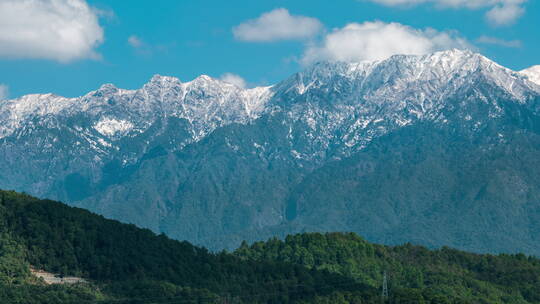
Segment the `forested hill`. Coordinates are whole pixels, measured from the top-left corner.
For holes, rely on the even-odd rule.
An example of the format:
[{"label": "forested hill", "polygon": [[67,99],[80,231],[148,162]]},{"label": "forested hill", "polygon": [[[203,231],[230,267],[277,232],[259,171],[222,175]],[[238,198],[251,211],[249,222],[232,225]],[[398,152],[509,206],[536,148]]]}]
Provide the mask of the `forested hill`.
[{"label": "forested hill", "polygon": [[[522,255],[475,255],[445,248],[435,251],[410,245],[391,247],[370,244],[354,234],[305,234],[290,236],[284,241],[272,240],[251,245],[244,244],[234,253],[213,253],[185,242],[174,241],[163,235],[158,236],[147,230],[110,220],[81,209],[73,208],[57,202],[41,200],[22,194],[0,191],[0,303],[241,303],[380,303],[383,271],[388,273],[389,296],[386,303],[540,303],[540,260]],[[30,267],[54,273],[78,276],[89,282],[73,285],[47,285],[30,274]]]},{"label": "forested hill", "polygon": [[[234,300],[241,303],[288,303],[303,300],[310,301],[315,295],[323,296],[333,291],[359,290],[367,295],[376,294],[374,289],[357,283],[351,278],[324,271],[311,270],[301,265],[278,262],[244,261],[234,255],[225,253],[214,254],[185,242],[172,240],[163,235],[157,236],[148,230],[106,219],[82,209],[73,208],[57,202],[36,199],[27,195],[1,191],[0,196],[0,228],[1,232],[0,255],[0,303],[125,303],[217,303]],[[81,276],[92,283],[76,286],[44,286],[34,284],[29,272],[30,265],[35,268],[54,273]]]},{"label": "forested hill", "polygon": [[409,244],[393,247],[370,244],[354,233],[331,233],[323,235],[315,233],[289,236],[283,241],[274,239],[264,242],[258,242],[250,246],[245,243],[234,253],[248,261],[278,261],[303,265],[311,269],[326,270],[344,275],[374,288],[379,288],[383,281],[383,273],[387,273],[390,303],[540,303],[540,260],[534,257],[528,257],[522,254],[483,255],[468,253],[444,247],[438,250],[429,250],[424,247]]}]

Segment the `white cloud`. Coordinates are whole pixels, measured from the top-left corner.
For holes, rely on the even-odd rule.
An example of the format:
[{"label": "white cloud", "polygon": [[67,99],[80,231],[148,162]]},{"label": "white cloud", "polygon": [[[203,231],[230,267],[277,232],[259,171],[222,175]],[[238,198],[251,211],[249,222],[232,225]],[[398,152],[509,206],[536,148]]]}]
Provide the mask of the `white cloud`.
[{"label": "white cloud", "polygon": [[94,49],[103,42],[104,38],[103,30],[99,23],[98,13],[92,10],[84,0],[0,0],[0,57],[11,58],[32,58],[56,60],[63,63],[85,58],[99,59],[99,55]]},{"label": "white cloud", "polygon": [[411,6],[426,3],[432,3],[440,7],[460,8],[463,7],[473,9],[489,6],[506,0],[367,0],[369,1],[389,6],[404,6],[408,5]]},{"label": "white cloud", "polygon": [[479,43],[484,44],[489,44],[494,45],[511,48],[521,48],[523,43],[519,40],[506,40],[488,36],[482,36],[475,40]]},{"label": "white cloud", "polygon": [[135,35],[131,35],[128,39],[128,44],[135,48],[139,48],[143,46],[144,44],[142,40],[138,37]]},{"label": "white cloud", "polygon": [[240,76],[236,74],[230,73],[224,73],[220,78],[222,81],[235,85],[240,88],[246,88],[247,84],[245,80]]},{"label": "white cloud", "polygon": [[382,60],[396,54],[424,54],[452,48],[467,49],[473,48],[466,39],[459,37],[454,32],[441,32],[431,29],[420,30],[397,23],[387,23],[376,21],[361,23],[351,23],[342,28],[335,29],[324,37],[321,43],[308,46],[301,61],[305,65],[322,60],[331,60],[357,62],[363,61]]},{"label": "white cloud", "polygon": [[257,42],[265,42],[281,40],[289,40],[304,39],[312,37],[319,33],[323,26],[318,19],[309,17],[291,15],[287,9],[279,8],[263,14],[259,18],[247,21],[233,28],[233,33],[236,39],[244,41]]},{"label": "white cloud", "polygon": [[397,6],[410,5],[414,5],[428,2],[432,2],[429,0],[366,0],[388,6]]},{"label": "white cloud", "polygon": [[127,44],[132,47],[136,54],[144,56],[151,56],[156,53],[167,52],[169,48],[169,46],[165,44],[156,44],[156,45],[148,43],[137,35],[130,35],[127,40]]},{"label": "white cloud", "polygon": [[519,1],[512,2],[508,1],[498,5],[494,7],[486,13],[486,17],[488,21],[492,24],[496,26],[503,26],[508,25],[514,23],[518,19],[525,13],[525,9],[520,5]]},{"label": "white cloud", "polygon": [[363,0],[373,2],[388,6],[412,6],[425,3],[430,3],[435,5],[439,8],[458,8],[477,9],[488,8],[486,15],[487,20],[492,24],[496,26],[505,26],[513,23],[523,15],[525,11],[523,5],[529,0]]},{"label": "white cloud", "polygon": [[9,94],[9,90],[8,86],[4,84],[0,84],[0,100],[3,100],[8,98]]}]

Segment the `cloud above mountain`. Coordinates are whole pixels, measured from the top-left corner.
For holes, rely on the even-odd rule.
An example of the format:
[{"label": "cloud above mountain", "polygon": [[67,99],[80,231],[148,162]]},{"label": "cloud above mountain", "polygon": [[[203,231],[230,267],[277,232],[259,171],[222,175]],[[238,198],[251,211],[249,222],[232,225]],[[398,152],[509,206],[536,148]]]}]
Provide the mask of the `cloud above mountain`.
[{"label": "cloud above mountain", "polygon": [[269,42],[283,40],[301,40],[311,38],[320,32],[323,27],[322,23],[318,19],[304,16],[291,15],[287,9],[283,8],[279,8],[265,13],[255,19],[249,20],[233,28],[233,33],[235,38],[240,41],[259,42]]},{"label": "cloud above mountain", "polygon": [[95,59],[100,57],[96,49],[104,40],[104,31],[99,22],[98,12],[90,7],[86,1],[82,0],[0,0],[0,57],[7,58],[28,58],[53,60],[64,63],[87,58]]},{"label": "cloud above mountain", "polygon": [[483,44],[492,45],[509,48],[519,48],[523,47],[523,45],[522,41],[518,40],[507,40],[489,36],[484,35],[479,37],[476,41],[478,43]]},{"label": "cloud above mountain", "polygon": [[499,26],[503,26],[508,25],[514,23],[518,19],[525,13],[525,9],[521,5],[525,0],[509,0],[505,1],[502,1],[502,3],[495,6],[486,13],[486,18],[494,25]]},{"label": "cloud above mountain", "polygon": [[465,38],[459,37],[455,32],[442,32],[429,28],[420,30],[398,23],[387,23],[379,21],[359,23],[351,23],[342,28],[335,29],[329,33],[319,42],[308,45],[300,61],[305,65],[322,60],[357,62],[364,61],[381,60],[396,54],[406,54],[417,55],[430,53],[436,51],[455,48],[462,49],[469,49],[473,48]]},{"label": "cloud above mountain", "polygon": [[439,8],[452,8],[456,9],[460,8],[473,9],[489,9],[486,13],[486,19],[492,24],[496,26],[504,26],[512,24],[525,13],[524,4],[529,0],[363,0],[377,3],[388,6],[414,6],[419,4],[430,3]]},{"label": "cloud above mountain", "polygon": [[220,80],[234,85],[240,88],[246,88],[247,84],[247,83],[244,78],[236,74],[230,73],[224,73],[220,78]]},{"label": "cloud above mountain", "polygon": [[[418,29],[395,22],[387,23],[380,21],[375,21],[360,23],[350,23],[341,28],[327,30],[319,20],[311,17],[291,15],[288,10],[281,8],[262,14],[259,18],[250,20],[233,28],[233,32],[237,40],[252,42],[272,42],[282,40],[302,40],[305,44],[305,49],[299,61],[304,65],[308,65],[318,61],[347,61],[351,62],[381,60],[396,54],[406,54],[417,55],[455,48],[460,49],[475,49],[467,40],[453,31],[439,31],[432,28]],[[388,4],[404,3],[408,0],[373,0]],[[413,2],[420,2],[424,0],[413,0]]]}]

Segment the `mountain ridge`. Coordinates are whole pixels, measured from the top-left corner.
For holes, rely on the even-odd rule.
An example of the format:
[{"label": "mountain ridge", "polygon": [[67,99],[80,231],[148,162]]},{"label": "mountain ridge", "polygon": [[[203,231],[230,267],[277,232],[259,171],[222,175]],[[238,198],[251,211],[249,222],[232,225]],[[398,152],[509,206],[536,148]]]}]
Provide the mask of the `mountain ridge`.
[{"label": "mountain ridge", "polygon": [[[203,75],[184,83],[174,77],[155,75],[142,88],[134,90],[119,89],[112,84],[104,84],[98,89],[76,98],[67,98],[51,94],[33,94],[10,100],[3,101],[0,105],[0,118],[5,124],[0,130],[0,138],[10,135],[34,117],[89,112],[100,107],[108,108],[106,103],[119,102],[124,105],[124,110],[141,116],[148,121],[156,118],[149,117],[147,111],[153,111],[165,116],[172,116],[186,119],[194,126],[192,131],[194,140],[198,140],[216,128],[222,125],[212,119],[229,123],[246,123],[281,104],[270,101],[278,92],[287,96],[291,90],[296,90],[298,94],[302,95],[316,84],[320,85],[331,81],[337,77],[350,78],[360,91],[364,91],[363,87],[370,87],[366,94],[374,94],[387,99],[405,98],[409,96],[397,96],[394,92],[405,92],[416,99],[443,98],[435,95],[444,93],[441,87],[445,85],[445,77],[463,77],[465,73],[474,72],[484,74],[514,97],[522,101],[528,97],[523,95],[526,90],[540,92],[539,87],[519,82],[521,76],[534,82],[530,70],[515,72],[501,66],[479,54],[468,51],[451,50],[420,56],[396,55],[384,60],[360,63],[328,62],[319,63],[275,85],[250,89],[242,89],[222,81]],[[206,105],[189,99],[189,95],[204,92],[217,98],[207,98]],[[135,123],[134,132],[143,131],[147,126]],[[411,91],[410,87],[416,84],[421,84],[417,92]],[[422,85],[421,81],[432,81],[428,86]],[[384,86],[383,90],[373,90],[373,87]],[[382,79],[374,79],[380,75],[390,75]],[[150,108],[151,101],[159,103]],[[390,94],[385,90],[392,90],[394,95]],[[310,82],[304,84],[304,77]],[[439,83],[432,83],[438,79]]]},{"label": "mountain ridge", "polygon": [[540,85],[540,65],[536,65],[526,69],[519,72],[525,75],[529,78],[529,80],[539,85]]},{"label": "mountain ridge", "polygon": [[[314,74],[318,76],[315,80],[320,81],[324,78],[325,71],[331,77],[341,76],[353,79],[360,79],[375,73],[377,68],[384,68],[386,74],[392,75],[396,73],[387,73],[393,68],[399,69],[396,65],[403,63],[411,65],[416,69],[412,71],[408,71],[411,77],[420,79],[428,74],[427,78],[438,78],[443,79],[453,73],[464,71],[472,71],[477,68],[476,64],[486,69],[492,69],[491,72],[506,72],[519,79],[520,74],[530,78],[532,83],[535,78],[531,76],[537,70],[537,66],[517,72],[508,69],[496,63],[477,53],[455,49],[448,51],[442,51],[427,55],[395,55],[385,60],[358,63],[336,62],[320,62],[305,70],[294,75],[288,79],[271,86],[243,89],[231,84],[203,74],[188,82],[181,82],[178,78],[156,74],[140,89],[130,90],[117,88],[114,84],[104,84],[98,89],[79,97],[71,98],[62,97],[51,93],[26,95],[19,98],[3,101],[4,111],[11,110],[16,113],[15,118],[21,118],[29,112],[38,115],[56,114],[66,108],[61,105],[53,107],[56,103],[67,103],[74,104],[77,100],[81,103],[90,102],[90,97],[139,94],[148,95],[154,94],[165,89],[181,90],[183,94],[180,100],[185,99],[191,88],[211,90],[218,87],[230,94],[235,92],[230,88],[236,88],[238,92],[243,92],[247,100],[259,98],[270,90],[285,86],[295,79],[301,78],[305,75]],[[298,81],[295,86],[290,86],[287,90],[296,89],[301,95],[314,83],[306,84]],[[497,84],[511,91],[510,86],[514,85],[498,79]],[[535,87],[527,87],[538,92],[540,89]],[[42,104],[46,99],[50,99],[50,103]],[[29,106],[17,109],[20,104]],[[249,107],[244,104],[249,116]],[[427,69],[426,66],[433,68],[439,68],[434,70]],[[11,103],[11,108],[5,105]],[[516,97],[522,98],[519,93]],[[259,105],[255,103],[255,108]]]}]

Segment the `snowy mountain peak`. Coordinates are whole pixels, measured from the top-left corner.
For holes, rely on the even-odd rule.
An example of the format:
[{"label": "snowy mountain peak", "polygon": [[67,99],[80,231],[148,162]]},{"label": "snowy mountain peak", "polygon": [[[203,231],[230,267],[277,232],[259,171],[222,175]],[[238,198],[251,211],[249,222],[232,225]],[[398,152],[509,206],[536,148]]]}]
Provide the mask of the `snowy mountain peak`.
[{"label": "snowy mountain peak", "polygon": [[413,69],[418,73],[428,69],[436,69],[446,71],[461,69],[474,70],[481,62],[496,64],[480,54],[465,50],[454,49],[452,50],[442,51],[424,55],[394,55],[384,60],[367,61],[357,62],[325,61],[316,63],[301,73],[306,74],[313,74],[318,76],[331,75],[335,75],[351,77],[358,77],[370,72],[376,67],[384,67],[388,68],[395,67],[409,67]]},{"label": "snowy mountain peak", "polygon": [[[133,90],[121,89],[112,84],[104,84],[98,89],[78,98],[66,98],[49,94],[37,94],[24,96],[20,98],[0,102],[0,139],[15,134],[28,134],[39,128],[64,128],[74,133],[86,136],[100,136],[105,138],[93,138],[91,142],[115,141],[127,136],[134,136],[143,133],[156,123],[166,123],[169,118],[185,119],[188,123],[187,132],[192,136],[185,141],[200,139],[217,128],[232,123],[246,123],[258,117],[265,108],[266,103],[271,97],[269,88],[258,88],[245,90],[205,75],[200,76],[189,82],[183,83],[177,78],[159,75],[155,75],[141,89]],[[101,142],[108,147],[112,147],[109,142]],[[80,117],[75,121],[70,118],[75,116]]]},{"label": "snowy mountain peak", "polygon": [[95,91],[95,94],[108,95],[116,94],[119,90],[115,85],[111,83],[106,83],[108,84],[103,84],[99,89]]},{"label": "snowy mountain peak", "polygon": [[536,65],[527,69],[520,71],[520,73],[526,76],[530,81],[540,85],[540,65]]},{"label": "snowy mountain peak", "polygon": [[150,81],[145,84],[144,85],[142,89],[144,90],[151,91],[160,91],[163,89],[167,89],[175,87],[179,87],[183,84],[182,83],[178,78],[169,76],[164,76],[156,74],[150,80]]},{"label": "snowy mountain peak", "polygon": [[170,76],[164,76],[157,74],[156,74],[150,79],[149,83],[158,84],[180,84],[181,82],[178,78]]},{"label": "snowy mountain peak", "polygon": [[200,76],[196,78],[196,80],[201,81],[213,81],[215,80],[211,77],[207,75],[203,74],[201,75]]},{"label": "snowy mountain peak", "polygon": [[295,91],[301,95],[312,89],[319,89],[323,88],[337,90],[343,93],[343,85],[347,84],[348,89],[354,91],[349,93],[360,97],[366,94],[388,101],[403,99],[404,95],[424,99],[428,98],[439,99],[464,89],[464,86],[473,87],[477,81],[486,81],[491,85],[499,87],[515,100],[525,101],[530,91],[540,92],[539,88],[523,80],[522,75],[498,64],[480,54],[465,50],[454,49],[425,55],[395,55],[385,60],[366,62],[320,62],[293,76],[277,86],[281,92],[288,92]]}]

